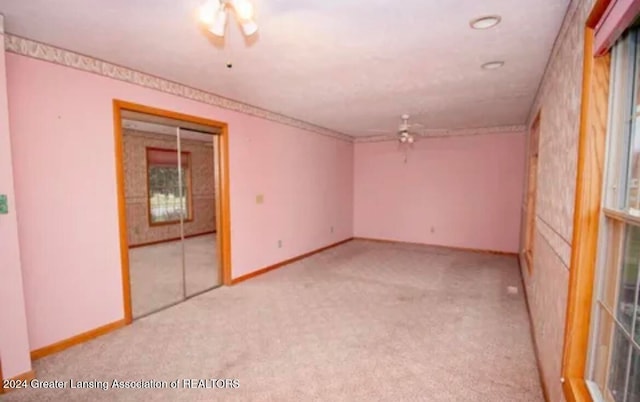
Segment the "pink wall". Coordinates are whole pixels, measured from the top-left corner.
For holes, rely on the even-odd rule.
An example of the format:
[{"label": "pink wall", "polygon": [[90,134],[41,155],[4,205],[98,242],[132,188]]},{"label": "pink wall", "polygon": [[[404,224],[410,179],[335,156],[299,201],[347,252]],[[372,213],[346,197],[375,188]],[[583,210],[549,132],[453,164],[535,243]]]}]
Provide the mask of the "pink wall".
[{"label": "pink wall", "polygon": [[4,35],[2,35],[2,18],[0,15],[0,193],[8,196],[9,215],[0,215],[0,345],[0,360],[5,378],[10,378],[31,370],[24,297],[18,236],[18,229],[14,188],[11,147],[9,131],[9,121],[6,86],[6,77],[4,43]]},{"label": "pink wall", "polygon": [[524,172],[525,136],[520,132],[457,137],[420,139],[408,153],[408,162],[404,164],[404,155],[395,141],[360,143],[355,145],[354,236],[361,237],[510,252],[518,252],[520,213]]},{"label": "pink wall", "polygon": [[[112,104],[114,98],[228,122],[230,135],[230,160],[232,247],[232,270],[235,277],[353,236],[353,144],[280,124],[77,70],[13,54],[7,54],[7,65],[12,145],[15,169],[16,193],[21,215],[19,223],[30,346],[36,349],[123,318],[118,230]],[[264,204],[255,203],[256,194],[264,194]],[[276,248],[281,238],[284,247]]]}]

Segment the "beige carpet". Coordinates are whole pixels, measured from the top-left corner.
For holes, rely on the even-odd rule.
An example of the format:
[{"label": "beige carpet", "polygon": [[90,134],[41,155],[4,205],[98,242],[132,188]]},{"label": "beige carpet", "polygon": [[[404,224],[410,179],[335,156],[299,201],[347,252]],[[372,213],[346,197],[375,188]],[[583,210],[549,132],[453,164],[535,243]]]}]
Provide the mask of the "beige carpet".
[{"label": "beige carpet", "polygon": [[[129,258],[133,316],[138,317],[183,300],[182,244],[179,240],[147,246],[131,248],[129,252]],[[185,253],[185,259],[186,295],[190,296],[220,284],[216,247],[216,234],[209,234],[185,239],[184,249]]]},{"label": "beige carpet", "polygon": [[507,294],[507,285],[522,288],[516,258],[419,246],[353,241],[232,287],[223,287],[137,321],[123,329],[34,363],[39,379],[78,380],[162,380],[218,378],[239,379],[238,389],[86,390],[31,390],[11,392],[5,401],[450,401],[514,402],[542,401],[523,296]]}]

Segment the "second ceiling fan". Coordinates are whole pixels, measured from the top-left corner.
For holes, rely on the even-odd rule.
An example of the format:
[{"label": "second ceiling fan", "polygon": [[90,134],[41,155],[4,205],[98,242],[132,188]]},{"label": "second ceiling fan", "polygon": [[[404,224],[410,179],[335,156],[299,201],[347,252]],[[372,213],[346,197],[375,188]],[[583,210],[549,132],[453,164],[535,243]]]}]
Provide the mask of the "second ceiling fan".
[{"label": "second ceiling fan", "polygon": [[[422,124],[414,123],[409,123],[410,115],[408,114],[402,114],[400,117],[401,120],[396,131],[397,138],[400,143],[405,144],[412,144],[423,134],[419,131],[423,131],[425,128]],[[390,134],[388,130],[370,129],[369,132],[377,132],[381,133]]]}]

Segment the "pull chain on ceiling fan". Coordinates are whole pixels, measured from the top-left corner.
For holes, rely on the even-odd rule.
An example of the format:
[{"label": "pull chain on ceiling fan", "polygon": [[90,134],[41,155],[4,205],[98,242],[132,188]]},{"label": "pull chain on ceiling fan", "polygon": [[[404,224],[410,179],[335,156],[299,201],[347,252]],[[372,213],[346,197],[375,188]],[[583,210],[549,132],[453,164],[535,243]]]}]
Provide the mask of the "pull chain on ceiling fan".
[{"label": "pull chain on ceiling fan", "polygon": [[239,24],[245,36],[251,36],[257,32],[258,27],[253,18],[254,8],[252,3],[248,0],[206,0],[198,10],[198,17],[201,23],[207,26],[208,30],[215,36],[224,37],[228,18],[229,11],[233,11]]}]

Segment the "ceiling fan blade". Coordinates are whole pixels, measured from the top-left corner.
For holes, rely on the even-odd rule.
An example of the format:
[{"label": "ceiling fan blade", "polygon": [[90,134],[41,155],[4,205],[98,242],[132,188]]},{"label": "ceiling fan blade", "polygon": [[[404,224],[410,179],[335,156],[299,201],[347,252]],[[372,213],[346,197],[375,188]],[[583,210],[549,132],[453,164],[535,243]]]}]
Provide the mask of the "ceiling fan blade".
[{"label": "ceiling fan blade", "polygon": [[364,130],[367,132],[378,133],[390,134],[394,134],[394,131],[390,130],[372,129],[368,129]]}]

